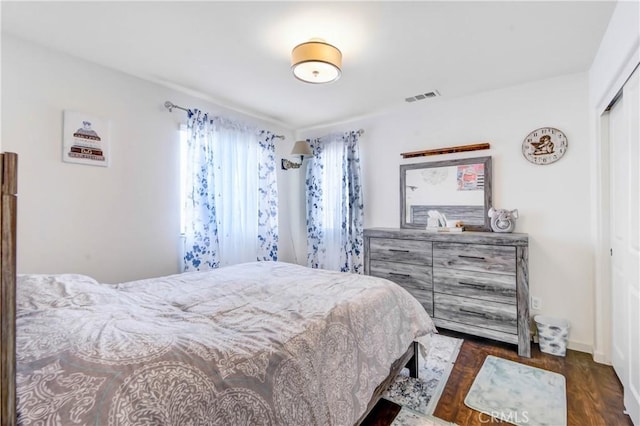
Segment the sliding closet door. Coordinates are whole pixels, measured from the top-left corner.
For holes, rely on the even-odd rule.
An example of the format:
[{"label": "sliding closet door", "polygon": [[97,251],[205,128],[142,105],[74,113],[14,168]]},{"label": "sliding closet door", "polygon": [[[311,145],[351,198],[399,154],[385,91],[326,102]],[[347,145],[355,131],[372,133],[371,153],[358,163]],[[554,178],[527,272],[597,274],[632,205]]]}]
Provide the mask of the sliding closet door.
[{"label": "sliding closet door", "polygon": [[634,424],[640,426],[640,215],[640,151],[639,147],[640,135],[639,127],[640,113],[640,76],[637,68],[624,87],[621,98],[610,109],[609,122],[610,132],[609,136],[611,167],[611,186],[610,190],[611,226],[612,333],[612,364],[624,387],[625,406]]}]

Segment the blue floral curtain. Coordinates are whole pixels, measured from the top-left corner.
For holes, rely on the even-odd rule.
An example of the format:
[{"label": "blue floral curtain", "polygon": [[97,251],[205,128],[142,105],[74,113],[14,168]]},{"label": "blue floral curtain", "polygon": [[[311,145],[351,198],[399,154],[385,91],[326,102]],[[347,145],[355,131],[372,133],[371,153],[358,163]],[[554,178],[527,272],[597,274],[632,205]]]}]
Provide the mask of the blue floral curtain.
[{"label": "blue floral curtain", "polygon": [[277,260],[278,224],[277,209],[278,205],[274,135],[267,131],[259,131],[247,125],[220,117],[209,118],[197,109],[189,118],[187,129],[188,137],[185,166],[186,170],[186,193],[184,209],[185,235],[184,271],[204,270],[237,263],[258,260]]},{"label": "blue floral curtain", "polygon": [[358,140],[360,135],[359,131],[351,131],[343,135],[345,158],[346,166],[343,175],[343,217],[345,218],[343,222],[342,233],[344,252],[344,265],[341,271],[348,271],[363,274],[364,272],[363,254],[364,242],[363,236],[364,222],[364,208],[361,181],[360,161]]},{"label": "blue floral curtain", "polygon": [[258,206],[258,249],[257,260],[269,260],[276,261],[278,249],[278,197],[276,175],[275,142],[274,144],[275,135],[268,131],[261,131],[258,138],[259,149],[258,162],[258,176],[259,182],[258,189],[259,193]]},{"label": "blue floral curtain", "polygon": [[315,156],[311,160],[307,170],[306,188],[307,192],[307,211],[308,267],[337,270],[345,272],[363,273],[363,224],[364,218],[358,141],[360,133],[353,131],[342,134],[334,134],[309,141]]},{"label": "blue floral curtain", "polygon": [[212,123],[207,114],[196,110],[189,114],[187,126],[186,168],[185,179],[186,192],[183,209],[184,219],[186,227],[184,236],[185,240],[184,263],[183,269],[187,271],[212,269],[219,266],[218,247],[218,233],[215,209],[215,183]]}]

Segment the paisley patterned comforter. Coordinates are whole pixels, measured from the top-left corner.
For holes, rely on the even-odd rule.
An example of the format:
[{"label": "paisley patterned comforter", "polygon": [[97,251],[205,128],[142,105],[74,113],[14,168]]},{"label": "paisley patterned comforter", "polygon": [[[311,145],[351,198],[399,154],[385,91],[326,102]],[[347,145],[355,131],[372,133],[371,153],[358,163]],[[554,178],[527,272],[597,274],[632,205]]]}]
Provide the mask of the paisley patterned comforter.
[{"label": "paisley patterned comforter", "polygon": [[414,338],[436,330],[421,305],[398,285],[374,277],[317,270],[279,262],[255,262],[204,272],[189,273],[113,285],[100,283],[83,275],[19,275],[17,291],[17,395],[20,424],[84,425],[351,425],[361,416],[376,386],[389,374],[389,367],[406,349]]}]

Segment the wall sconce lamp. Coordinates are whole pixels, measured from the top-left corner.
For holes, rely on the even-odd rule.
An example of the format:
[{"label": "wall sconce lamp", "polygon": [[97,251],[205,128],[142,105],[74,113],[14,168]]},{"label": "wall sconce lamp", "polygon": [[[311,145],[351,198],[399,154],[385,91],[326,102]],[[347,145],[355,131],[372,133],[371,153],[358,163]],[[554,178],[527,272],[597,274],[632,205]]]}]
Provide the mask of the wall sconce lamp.
[{"label": "wall sconce lamp", "polygon": [[305,156],[314,156],[311,148],[307,141],[296,141],[291,152],[291,155],[300,155],[300,163],[295,163],[283,158],[281,161],[281,167],[283,170],[296,169],[300,168],[303,162]]},{"label": "wall sconce lamp", "polygon": [[292,70],[295,77],[300,80],[308,83],[319,84],[332,82],[340,78],[341,74],[342,53],[339,49],[321,39],[314,38],[307,42],[300,44],[293,48],[291,56]]}]

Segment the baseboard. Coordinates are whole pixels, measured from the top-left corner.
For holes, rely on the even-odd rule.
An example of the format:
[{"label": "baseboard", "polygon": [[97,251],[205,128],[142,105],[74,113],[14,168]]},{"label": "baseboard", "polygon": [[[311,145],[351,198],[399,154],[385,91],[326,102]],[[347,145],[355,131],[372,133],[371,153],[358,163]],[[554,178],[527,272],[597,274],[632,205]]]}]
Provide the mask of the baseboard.
[{"label": "baseboard", "polygon": [[567,346],[567,348],[573,350],[586,353],[593,354],[593,346],[591,345],[573,341],[569,340]]},{"label": "baseboard", "polygon": [[607,365],[612,365],[611,363],[611,359],[605,354],[601,352],[594,352],[593,354],[593,358],[594,362]]}]

